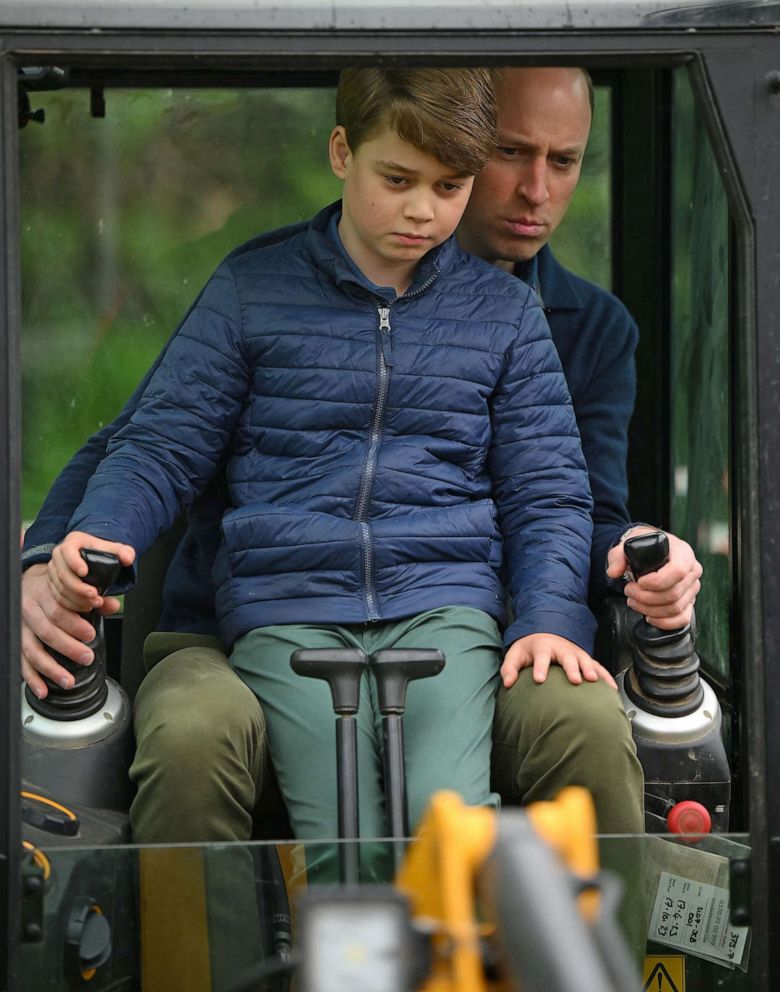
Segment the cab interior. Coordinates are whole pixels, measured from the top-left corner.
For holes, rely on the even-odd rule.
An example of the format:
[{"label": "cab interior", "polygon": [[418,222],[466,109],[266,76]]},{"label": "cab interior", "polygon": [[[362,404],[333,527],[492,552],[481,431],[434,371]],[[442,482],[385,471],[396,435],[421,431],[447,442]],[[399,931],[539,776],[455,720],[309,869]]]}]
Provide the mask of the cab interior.
[{"label": "cab interior", "polygon": [[[29,58],[19,80],[31,114],[43,110],[45,121],[28,117],[19,133],[22,410],[21,521],[32,521],[57,473],[90,434],[114,418],[218,262],[236,245],[263,231],[307,218],[339,194],[324,152],[333,117],[334,67],[228,72],[216,65],[182,73],[119,64],[96,67],[47,57],[48,73],[39,73]],[[583,174],[567,218],[550,243],[561,263],[619,296],[640,325],[637,401],[631,427],[628,467],[632,519],[652,522],[688,540],[705,568],[697,610],[699,660],[723,710],[723,729],[732,777],[729,834],[743,834],[750,830],[741,605],[742,461],[734,443],[740,418],[737,355],[739,210],[725,170],[711,103],[694,59],[677,55],[654,62],[584,59],[594,79],[597,104]],[[142,676],[142,638],[154,625],[165,561],[173,535],[146,556],[138,589],[126,597],[123,615],[107,624],[110,671],[132,696]],[[719,973],[718,989],[752,988],[744,971]],[[521,58],[491,58],[493,64],[524,64]]]}]

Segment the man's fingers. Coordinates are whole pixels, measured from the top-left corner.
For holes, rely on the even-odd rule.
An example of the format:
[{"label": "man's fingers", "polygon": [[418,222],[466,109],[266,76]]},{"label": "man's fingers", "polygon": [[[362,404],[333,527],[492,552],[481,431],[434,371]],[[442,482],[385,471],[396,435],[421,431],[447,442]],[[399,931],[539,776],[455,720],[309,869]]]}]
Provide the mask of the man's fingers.
[{"label": "man's fingers", "polygon": [[22,650],[22,676],[32,690],[39,698],[43,698],[48,691],[40,676],[45,675],[53,681],[65,688],[70,688],[74,683],[75,679],[66,669],[59,665],[41,642],[28,629],[23,627],[21,632]]},{"label": "man's fingers", "polygon": [[110,616],[116,613],[122,606],[121,600],[118,597],[108,596],[103,598],[99,612],[104,616]]},{"label": "man's fingers", "polygon": [[87,643],[96,637],[95,628],[79,613],[61,606],[50,594],[35,603],[34,607],[23,611],[23,618],[39,639],[64,653],[69,654],[70,641]]},{"label": "man's fingers", "polygon": [[640,584],[633,582],[629,583],[625,586],[624,593],[627,599],[640,604],[648,608],[665,606],[679,601],[695,599],[701,588],[701,581],[691,575],[682,581],[668,588],[660,590],[651,590]]},{"label": "man's fingers", "polygon": [[689,618],[695,604],[698,590],[692,589],[674,601],[655,604],[649,604],[642,599],[629,597],[626,603],[629,607],[654,622],[658,620],[668,620],[685,615]]},{"label": "man's fingers", "polygon": [[671,617],[647,617],[648,622],[662,630],[676,630],[686,626],[691,623],[693,612],[693,606]]},{"label": "man's fingers", "polygon": [[666,566],[657,572],[651,572],[644,575],[636,582],[629,582],[629,586],[637,586],[648,595],[669,595],[675,590],[685,590],[699,582],[700,574],[693,568],[683,571],[676,569],[670,569]]},{"label": "man's fingers", "polygon": [[37,698],[42,699],[48,695],[48,688],[36,671],[27,661],[23,655],[21,666],[22,677],[24,681]]},{"label": "man's fingers", "polygon": [[[42,653],[48,647],[63,654],[72,661],[84,665],[90,664],[93,659],[93,652],[85,644],[95,636],[93,627],[81,619],[87,631],[93,631],[92,635],[83,638],[71,636],[67,631],[43,618],[30,631],[30,636],[42,644]],[[38,652],[33,650],[31,658],[38,657]],[[27,625],[23,624],[22,633],[24,638]]]}]

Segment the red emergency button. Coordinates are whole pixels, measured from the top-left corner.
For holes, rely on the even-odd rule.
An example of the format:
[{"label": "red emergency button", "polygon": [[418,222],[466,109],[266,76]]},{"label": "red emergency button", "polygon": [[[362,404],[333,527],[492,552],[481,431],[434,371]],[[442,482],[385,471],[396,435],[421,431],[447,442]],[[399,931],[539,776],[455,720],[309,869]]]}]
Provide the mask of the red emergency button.
[{"label": "red emergency button", "polygon": [[684,800],[674,805],[667,815],[667,822],[670,833],[696,835],[708,834],[711,830],[711,815],[705,806],[696,801]]}]

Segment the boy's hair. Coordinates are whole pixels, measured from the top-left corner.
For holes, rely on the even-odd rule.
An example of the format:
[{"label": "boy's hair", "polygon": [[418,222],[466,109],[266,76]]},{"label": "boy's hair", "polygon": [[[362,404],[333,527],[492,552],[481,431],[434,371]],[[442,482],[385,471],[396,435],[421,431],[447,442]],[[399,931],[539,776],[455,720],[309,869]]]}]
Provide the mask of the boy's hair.
[{"label": "boy's hair", "polygon": [[349,145],[353,152],[364,142],[371,139],[383,128],[391,128],[400,138],[436,158],[460,175],[472,175],[481,170],[494,150],[497,138],[495,100],[490,70],[477,68],[459,69],[389,69],[369,68],[343,70],[340,75],[336,103],[336,123],[344,127]]}]

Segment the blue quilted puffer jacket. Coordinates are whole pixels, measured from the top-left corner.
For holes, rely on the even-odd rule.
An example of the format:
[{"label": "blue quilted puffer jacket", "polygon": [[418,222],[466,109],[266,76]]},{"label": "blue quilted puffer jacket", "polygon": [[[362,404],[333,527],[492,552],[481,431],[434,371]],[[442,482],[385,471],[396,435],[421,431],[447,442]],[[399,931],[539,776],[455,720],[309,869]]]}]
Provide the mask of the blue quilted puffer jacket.
[{"label": "blue quilted puffer jacket", "polygon": [[475,607],[504,622],[505,581],[516,618],[506,632],[506,643],[531,632],[559,633],[590,651],[595,623],[585,604],[592,523],[587,473],[564,377],[541,310],[529,289],[517,279],[463,252],[452,239],[425,256],[408,291],[401,296],[367,281],[345,254],[336,232],[338,203],[321,212],[309,226],[279,243],[231,256],[216,271],[173,339],[129,423],[117,434],[68,527],[132,545],[140,555],[225,463],[232,509],[222,519],[222,545],[215,564],[218,615],[225,645],[257,626],[285,623],[351,623],[396,619],[448,604]]}]

